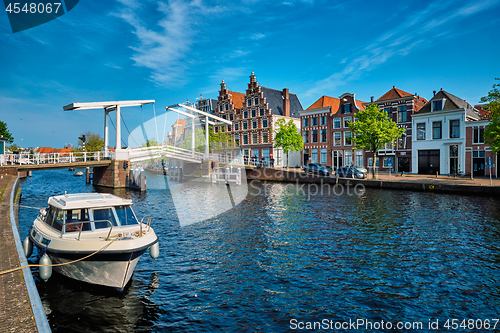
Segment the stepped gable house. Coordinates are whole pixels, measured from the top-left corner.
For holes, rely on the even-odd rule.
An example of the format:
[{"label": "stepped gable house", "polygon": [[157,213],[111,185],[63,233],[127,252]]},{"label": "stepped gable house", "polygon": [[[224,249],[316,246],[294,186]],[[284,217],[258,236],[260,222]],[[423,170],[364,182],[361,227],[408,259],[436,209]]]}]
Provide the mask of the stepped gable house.
[{"label": "stepped gable house", "polygon": [[[392,88],[374,102],[379,108],[387,112],[389,117],[401,127],[406,129],[402,136],[396,140],[395,144],[386,144],[385,149],[381,150],[377,153],[377,165],[380,171],[388,171],[391,164],[394,171],[401,172],[412,172],[411,162],[412,152],[412,116],[418,112],[427,102],[426,98],[421,97],[416,94],[411,94],[393,86]],[[372,160],[372,153],[367,153],[368,158]],[[382,163],[378,162],[382,159]]]},{"label": "stepped gable house", "polygon": [[[228,131],[233,137],[235,142],[240,145],[243,152],[249,159],[255,157],[260,161],[263,157],[268,166],[271,158],[275,158],[275,166],[281,166],[286,165],[286,158],[281,149],[273,149],[273,143],[274,133],[271,131],[276,121],[281,118],[287,120],[291,119],[295,121],[297,128],[300,128],[299,113],[303,109],[299,100],[295,94],[290,94],[288,89],[276,90],[260,86],[252,72],[246,93],[243,94],[227,90],[225,82],[221,83],[215,115],[233,121],[233,126],[216,126],[214,131]],[[294,154],[290,154],[290,165],[300,164],[299,154],[293,159]]]}]

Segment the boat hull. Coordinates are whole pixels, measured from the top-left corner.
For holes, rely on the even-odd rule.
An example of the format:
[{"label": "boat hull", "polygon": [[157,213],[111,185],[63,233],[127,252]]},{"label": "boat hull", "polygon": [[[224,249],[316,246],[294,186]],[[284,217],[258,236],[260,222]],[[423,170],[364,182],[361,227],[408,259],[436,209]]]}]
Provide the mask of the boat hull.
[{"label": "boat hull", "polygon": [[101,285],[121,289],[125,287],[131,278],[135,268],[141,256],[146,250],[142,250],[136,252],[126,253],[94,255],[88,259],[69,264],[68,263],[78,259],[86,255],[78,254],[56,253],[47,252],[53,264],[65,264],[60,266],[53,266],[54,271],[69,278],[92,284]]}]

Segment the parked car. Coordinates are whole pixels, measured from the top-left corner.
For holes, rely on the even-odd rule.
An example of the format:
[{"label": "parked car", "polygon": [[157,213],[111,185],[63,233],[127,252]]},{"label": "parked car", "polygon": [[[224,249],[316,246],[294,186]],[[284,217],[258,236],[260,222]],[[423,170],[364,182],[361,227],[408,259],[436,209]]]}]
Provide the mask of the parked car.
[{"label": "parked car", "polygon": [[357,166],[351,167],[353,166],[345,166],[338,169],[337,168],[337,173],[339,177],[354,178],[363,179],[367,178],[367,171],[368,170],[363,167]]},{"label": "parked car", "polygon": [[308,172],[321,175],[328,176],[331,174],[331,169],[319,163],[308,163],[310,164],[306,164],[303,169],[304,169],[305,172]]}]

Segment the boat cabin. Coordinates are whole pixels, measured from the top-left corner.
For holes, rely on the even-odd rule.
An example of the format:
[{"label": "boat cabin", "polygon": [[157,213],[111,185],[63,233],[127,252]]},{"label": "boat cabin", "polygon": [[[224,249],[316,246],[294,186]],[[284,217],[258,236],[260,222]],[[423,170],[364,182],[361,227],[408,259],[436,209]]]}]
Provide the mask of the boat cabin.
[{"label": "boat cabin", "polygon": [[63,233],[74,232],[85,231],[91,231],[99,229],[105,229],[111,227],[120,227],[140,224],[139,223],[131,207],[132,201],[109,194],[91,193],[86,194],[67,194],[49,198],[48,206],[45,210],[45,214],[43,220],[45,224]]}]

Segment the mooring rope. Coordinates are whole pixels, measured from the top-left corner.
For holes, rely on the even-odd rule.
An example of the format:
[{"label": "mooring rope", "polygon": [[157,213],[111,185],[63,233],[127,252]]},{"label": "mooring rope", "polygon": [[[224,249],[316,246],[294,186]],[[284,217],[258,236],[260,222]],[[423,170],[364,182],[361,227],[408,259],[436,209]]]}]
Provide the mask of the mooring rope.
[{"label": "mooring rope", "polygon": [[[51,267],[62,266],[75,263],[76,262],[81,261],[90,257],[102,251],[109,246],[115,241],[119,239],[120,238],[115,238],[115,239],[111,241],[111,242],[100,249],[82,258],[74,260],[74,261],[64,263],[47,265],[33,264],[26,265],[3,271],[0,272],[0,275],[6,274],[21,269],[25,268],[38,267]],[[123,234],[118,234],[114,236],[112,237],[121,237],[122,235]]]}]

